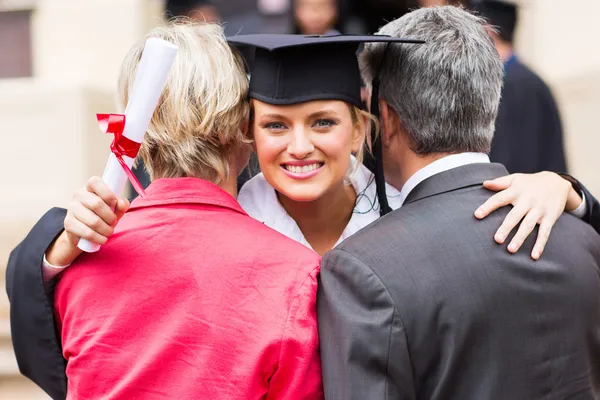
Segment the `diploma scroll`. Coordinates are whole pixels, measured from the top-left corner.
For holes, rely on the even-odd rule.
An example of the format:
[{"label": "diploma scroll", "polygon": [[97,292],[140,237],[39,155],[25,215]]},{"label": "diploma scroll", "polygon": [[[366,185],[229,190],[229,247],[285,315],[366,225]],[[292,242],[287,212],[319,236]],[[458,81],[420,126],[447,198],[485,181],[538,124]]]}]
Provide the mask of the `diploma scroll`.
[{"label": "diploma scroll", "polygon": [[[129,95],[129,99],[125,113],[125,123],[122,136],[136,143],[141,143],[143,139],[165,84],[170,69],[174,61],[178,48],[173,44],[157,38],[150,38],[146,42],[138,67],[133,87]],[[113,151],[109,157],[102,179],[113,192],[118,196],[123,192],[127,181],[127,176]],[[82,238],[77,245],[84,252],[97,252],[101,247]],[[122,159],[128,168],[132,167],[135,158],[122,155]]]}]

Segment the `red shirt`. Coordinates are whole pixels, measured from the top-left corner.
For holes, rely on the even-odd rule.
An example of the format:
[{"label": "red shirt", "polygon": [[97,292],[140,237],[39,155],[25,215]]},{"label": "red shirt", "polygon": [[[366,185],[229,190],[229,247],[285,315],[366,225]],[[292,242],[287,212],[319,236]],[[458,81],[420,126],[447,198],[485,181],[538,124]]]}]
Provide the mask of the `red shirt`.
[{"label": "red shirt", "polygon": [[212,183],[194,178],[158,179],[147,189],[147,198],[135,200],[108,243],[97,253],[82,255],[76,263],[65,271],[56,290],[56,309],[60,320],[64,356],[67,360],[68,397],[72,399],[319,399],[323,397],[318,347],[316,297],[320,258],[312,251],[247,216],[235,199]]}]

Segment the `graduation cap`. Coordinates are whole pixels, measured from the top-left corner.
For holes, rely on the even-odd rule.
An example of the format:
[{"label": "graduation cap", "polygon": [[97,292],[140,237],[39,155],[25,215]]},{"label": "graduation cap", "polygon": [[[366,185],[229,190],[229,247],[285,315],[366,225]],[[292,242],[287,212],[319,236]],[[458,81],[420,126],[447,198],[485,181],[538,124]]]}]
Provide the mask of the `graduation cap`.
[{"label": "graduation cap", "polygon": [[509,43],[513,42],[514,33],[517,21],[517,5],[506,1],[494,0],[481,0],[476,2],[474,1],[471,8],[476,11],[482,16],[488,20],[490,25],[495,26],[498,30],[500,37],[505,41]]},{"label": "graduation cap", "polygon": [[[362,108],[361,91],[362,81],[358,64],[357,53],[359,46],[368,42],[399,43],[417,44],[424,42],[418,40],[397,38],[381,35],[341,35],[315,36],[280,34],[234,35],[227,40],[242,51],[248,47],[255,49],[250,70],[251,74],[249,97],[272,105],[287,105],[316,100],[341,100]],[[375,127],[371,134],[375,160],[374,171],[381,216],[390,211],[385,192],[385,180],[383,172],[381,140],[375,138]],[[378,82],[375,78],[370,111],[375,117],[379,118],[378,99]]]}]

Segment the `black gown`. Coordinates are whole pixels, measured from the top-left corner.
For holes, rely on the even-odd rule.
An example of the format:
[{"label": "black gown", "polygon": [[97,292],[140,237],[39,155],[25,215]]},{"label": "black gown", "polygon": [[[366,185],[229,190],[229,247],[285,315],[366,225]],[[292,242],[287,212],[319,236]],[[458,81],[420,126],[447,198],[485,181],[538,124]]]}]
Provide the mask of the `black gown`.
[{"label": "black gown", "polygon": [[[10,310],[11,332],[15,354],[21,373],[33,381],[54,399],[65,399],[67,387],[66,362],[62,355],[60,337],[55,323],[52,290],[46,292],[42,276],[42,260],[47,248],[63,230],[63,222],[67,211],[60,208],[53,208],[42,217],[26,237],[11,253],[6,271],[6,289],[11,306]],[[600,204],[583,185],[566,175],[587,199],[586,215],[582,220],[591,225],[600,235]]]},{"label": "black gown", "polygon": [[491,161],[504,164],[510,173],[534,173],[542,171],[567,172],[563,143],[563,135],[560,117],[556,104],[549,88],[537,75],[513,56],[505,65],[505,79],[490,157]]}]

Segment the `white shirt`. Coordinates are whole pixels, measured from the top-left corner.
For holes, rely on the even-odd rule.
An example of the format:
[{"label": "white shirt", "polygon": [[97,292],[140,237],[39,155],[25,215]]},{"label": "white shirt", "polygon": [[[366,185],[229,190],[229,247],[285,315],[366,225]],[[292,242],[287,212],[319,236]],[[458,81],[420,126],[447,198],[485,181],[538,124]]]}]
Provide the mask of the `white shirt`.
[{"label": "white shirt", "polygon": [[490,160],[487,154],[481,153],[474,153],[464,152],[466,153],[453,154],[439,159],[429,164],[418,171],[409,178],[402,188],[401,193],[402,205],[410,193],[418,184],[432,176],[452,169],[470,164],[481,163],[490,163]]}]

